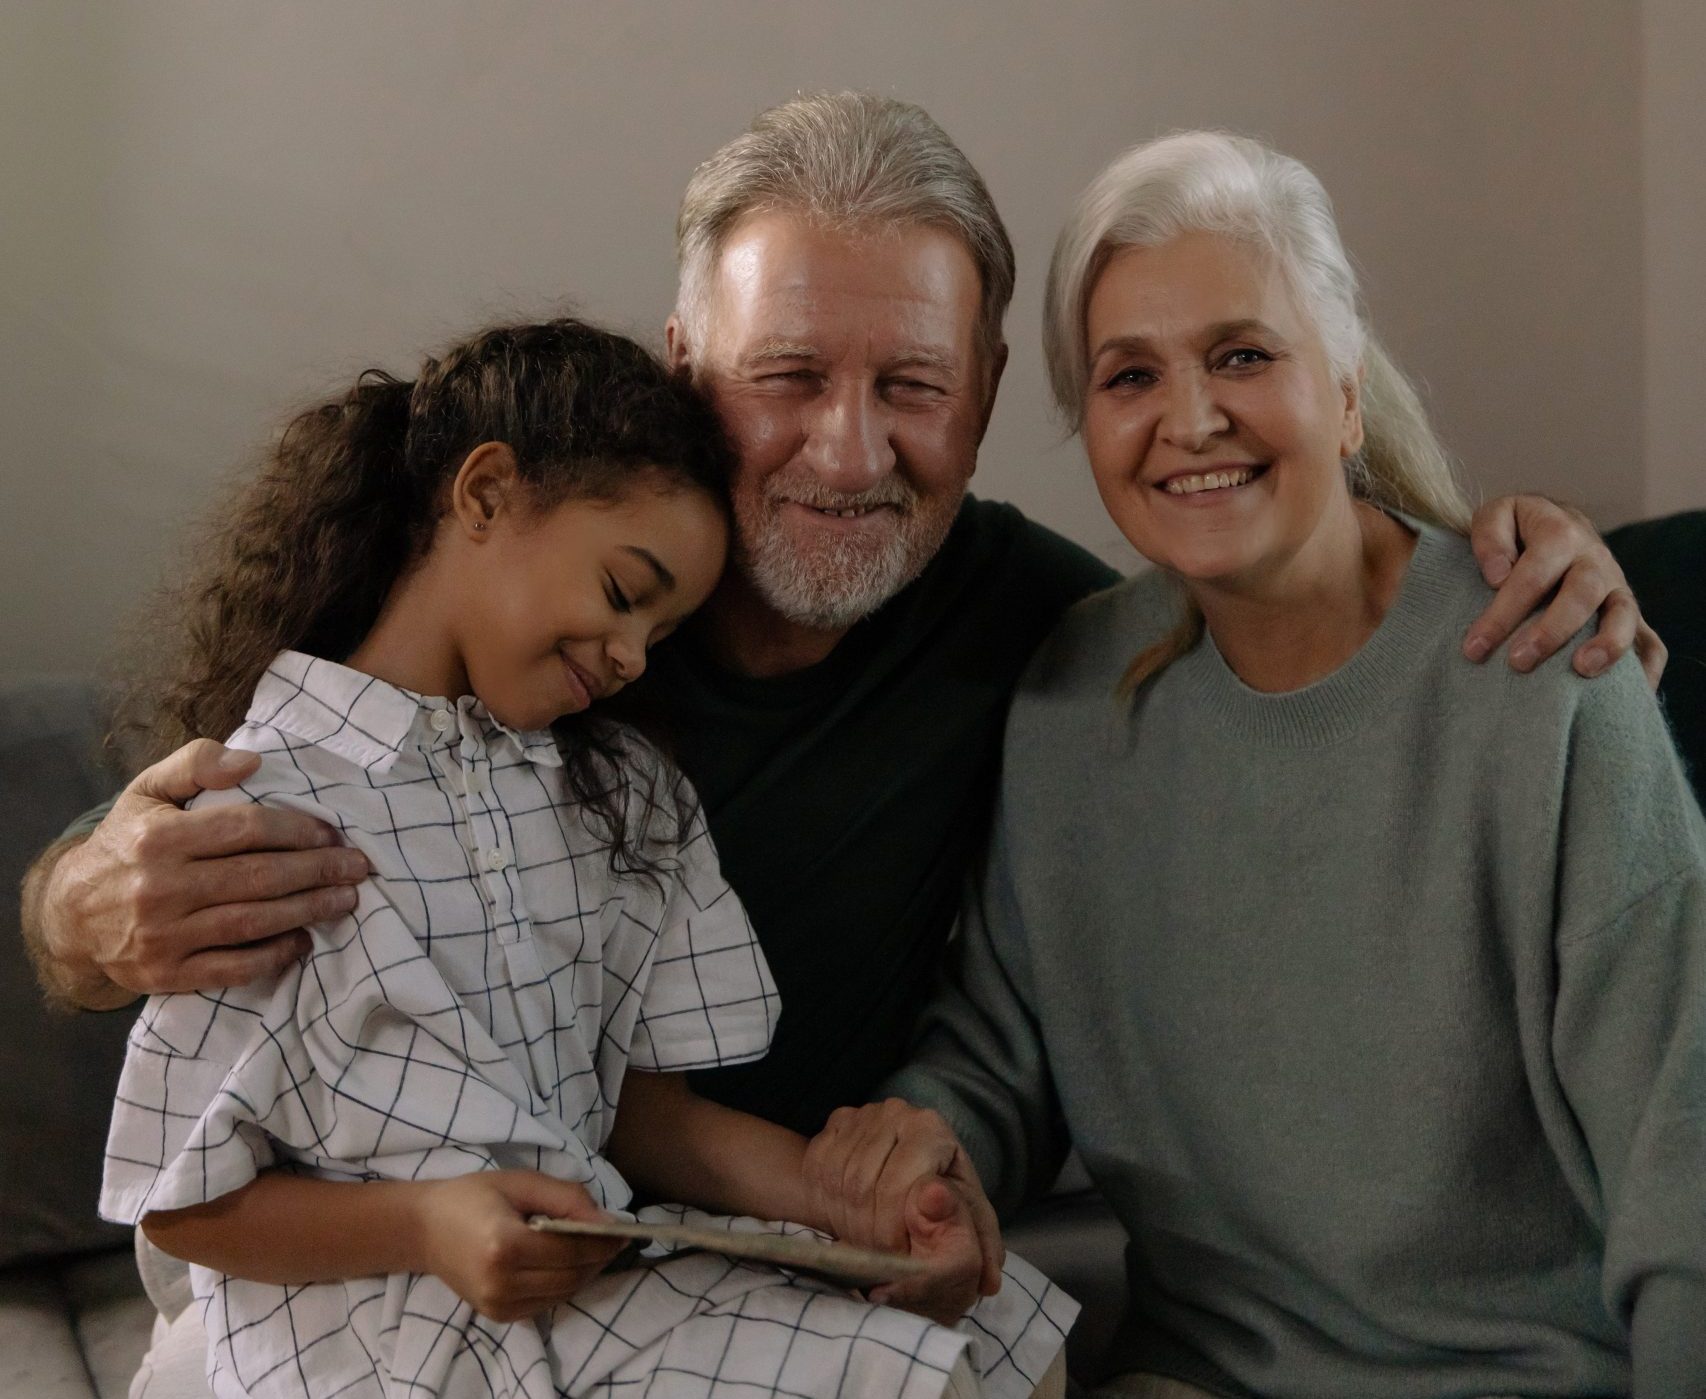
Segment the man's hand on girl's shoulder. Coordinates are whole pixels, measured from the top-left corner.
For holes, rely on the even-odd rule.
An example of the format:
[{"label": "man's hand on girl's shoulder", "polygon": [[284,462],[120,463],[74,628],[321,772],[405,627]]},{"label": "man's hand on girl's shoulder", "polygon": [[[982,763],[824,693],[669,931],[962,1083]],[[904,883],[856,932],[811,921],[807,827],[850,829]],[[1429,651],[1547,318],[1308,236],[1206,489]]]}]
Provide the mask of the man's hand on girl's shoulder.
[{"label": "man's hand on girl's shoulder", "polygon": [[338,917],[355,907],[355,886],[370,873],[364,855],[339,844],[331,828],[302,814],[253,803],[182,809],[200,791],[232,788],[257,769],[258,757],[200,739],[137,774],[86,841],[60,850],[42,877],[28,936],[45,985],[58,999],[97,1010],[121,1005],[137,994],[219,989],[273,976],[308,949],[304,925]]}]

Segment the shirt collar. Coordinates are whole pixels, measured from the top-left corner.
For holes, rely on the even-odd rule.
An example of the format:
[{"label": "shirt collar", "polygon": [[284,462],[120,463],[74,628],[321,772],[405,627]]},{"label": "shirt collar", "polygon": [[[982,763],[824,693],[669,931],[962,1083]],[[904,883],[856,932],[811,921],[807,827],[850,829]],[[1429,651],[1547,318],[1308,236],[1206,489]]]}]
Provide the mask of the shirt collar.
[{"label": "shirt collar", "polygon": [[[439,741],[451,741],[456,730],[464,740],[477,733],[489,743],[500,739],[513,745],[524,759],[546,767],[560,767],[563,761],[550,731],[518,731],[496,720],[480,701],[469,695],[454,702],[422,696],[331,661],[286,650],[273,661],[259,683],[247,715],[248,722],[267,725],[345,757],[367,771],[384,773],[407,751],[420,751]],[[430,720],[433,713],[448,713],[456,721],[441,731]]]}]

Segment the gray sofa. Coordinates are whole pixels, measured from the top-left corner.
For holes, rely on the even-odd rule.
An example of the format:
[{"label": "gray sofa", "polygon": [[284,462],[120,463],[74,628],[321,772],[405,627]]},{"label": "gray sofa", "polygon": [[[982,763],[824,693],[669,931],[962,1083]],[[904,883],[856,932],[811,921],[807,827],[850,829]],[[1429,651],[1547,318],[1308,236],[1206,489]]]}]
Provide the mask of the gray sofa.
[{"label": "gray sofa", "polygon": [[[129,1232],[102,1224],[94,1215],[108,1108],[133,1012],[61,1015],[45,1009],[23,951],[15,897],[0,904],[0,1399],[122,1399],[148,1343],[156,1313],[139,1280]],[[75,816],[104,798],[115,784],[98,759],[98,717],[94,692],[86,682],[45,680],[0,686],[0,808],[8,815],[0,842],[0,875],[14,891],[28,862]],[[1072,1338],[1075,1362],[1090,1366],[1115,1323],[1123,1293],[1123,1235],[1096,1195],[1068,1180],[1063,1191],[1041,1205],[1009,1236],[1011,1243],[1082,1300],[1096,1299]]]},{"label": "gray sofa", "polygon": [[[101,1224],[93,1215],[105,1129],[103,1120],[122,1057],[130,1014],[56,1015],[44,1009],[18,935],[16,898],[8,896],[0,908],[0,1395],[4,1399],[123,1398],[149,1335],[154,1315],[137,1279],[128,1231]],[[86,682],[38,681],[0,689],[0,874],[14,891],[29,860],[73,817],[106,795],[112,783],[97,761],[95,697]]]}]

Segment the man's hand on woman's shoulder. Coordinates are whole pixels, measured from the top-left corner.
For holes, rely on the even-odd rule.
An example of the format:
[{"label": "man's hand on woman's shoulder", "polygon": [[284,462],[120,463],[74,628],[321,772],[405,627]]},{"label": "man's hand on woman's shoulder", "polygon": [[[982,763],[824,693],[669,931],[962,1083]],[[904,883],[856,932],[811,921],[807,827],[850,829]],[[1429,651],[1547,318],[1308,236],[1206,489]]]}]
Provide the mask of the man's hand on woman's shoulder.
[{"label": "man's hand on woman's shoulder", "polygon": [[1656,687],[1665,667],[1668,650],[1644,620],[1619,564],[1590,521],[1580,512],[1540,496],[1520,495],[1496,498],[1477,509],[1471,527],[1471,545],[1487,582],[1499,591],[1464,639],[1463,653],[1472,661],[1483,661],[1509,639],[1509,664],[1524,674],[1558,651],[1598,612],[1599,630],[1574,653],[1573,666],[1583,677],[1599,676],[1633,647],[1652,687]]},{"label": "man's hand on woman's shoulder", "polygon": [[355,885],[369,874],[365,856],[339,844],[331,828],[301,814],[250,803],[182,810],[200,791],[234,787],[257,769],[259,757],[203,740],[191,743],[136,776],[87,840],[50,846],[25,883],[24,932],[45,988],[54,999],[95,1010],[121,1006],[138,994],[217,989],[275,975],[308,948],[304,925],[337,917],[355,907]]}]

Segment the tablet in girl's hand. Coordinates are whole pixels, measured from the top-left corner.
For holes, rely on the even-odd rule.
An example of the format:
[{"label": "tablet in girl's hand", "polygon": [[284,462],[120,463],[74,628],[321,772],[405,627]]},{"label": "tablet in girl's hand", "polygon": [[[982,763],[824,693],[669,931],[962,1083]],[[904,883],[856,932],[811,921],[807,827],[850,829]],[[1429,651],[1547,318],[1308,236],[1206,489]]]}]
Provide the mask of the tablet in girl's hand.
[{"label": "tablet in girl's hand", "polygon": [[534,1230],[574,1235],[653,1241],[672,1251],[703,1250],[816,1275],[841,1285],[861,1288],[921,1275],[929,1270],[925,1262],[902,1255],[864,1249],[803,1234],[733,1231],[705,1226],[612,1219],[588,1221],[534,1215],[527,1221]]}]

